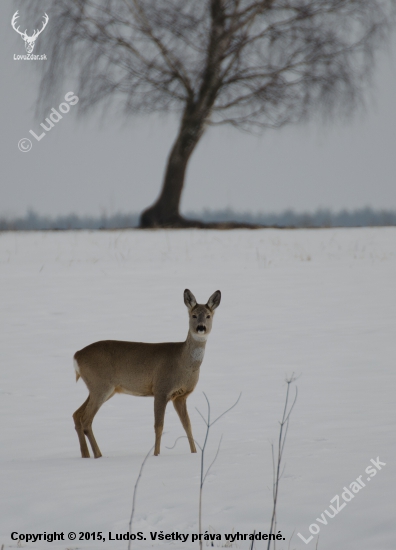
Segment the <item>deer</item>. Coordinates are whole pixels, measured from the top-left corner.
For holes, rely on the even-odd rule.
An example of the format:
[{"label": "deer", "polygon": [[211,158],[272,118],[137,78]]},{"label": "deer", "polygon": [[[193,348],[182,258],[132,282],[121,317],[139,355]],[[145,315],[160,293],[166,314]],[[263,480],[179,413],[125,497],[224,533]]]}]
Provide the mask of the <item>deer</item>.
[{"label": "deer", "polygon": [[154,455],[159,456],[166,407],[169,401],[172,402],[187,436],[191,453],[197,453],[186,403],[187,398],[196,387],[208,337],[211,331],[214,313],[221,300],[221,293],[218,289],[210,297],[206,304],[198,304],[190,289],[185,289],[184,294],[184,302],[187,308],[189,317],[189,327],[186,340],[182,342],[149,343],[112,340],[104,340],[93,343],[78,351],[74,355],[73,361],[77,382],[81,376],[89,391],[88,399],[73,413],[74,426],[78,436],[82,458],[90,458],[86,437],[90,444],[95,458],[100,458],[102,455],[93,433],[92,426],[93,419],[102,405],[117,393],[139,396],[154,396],[154,424],[155,436]]},{"label": "deer", "polygon": [[22,38],[25,42],[25,48],[28,54],[33,52],[35,44],[37,38],[43,31],[48,23],[49,19],[48,15],[45,12],[44,16],[43,27],[39,30],[34,30],[32,36],[27,35],[27,29],[23,32],[19,31],[19,27],[20,26],[16,27],[16,21],[19,16],[19,10],[17,10],[13,16],[11,22],[12,28],[19,34],[20,34]]}]

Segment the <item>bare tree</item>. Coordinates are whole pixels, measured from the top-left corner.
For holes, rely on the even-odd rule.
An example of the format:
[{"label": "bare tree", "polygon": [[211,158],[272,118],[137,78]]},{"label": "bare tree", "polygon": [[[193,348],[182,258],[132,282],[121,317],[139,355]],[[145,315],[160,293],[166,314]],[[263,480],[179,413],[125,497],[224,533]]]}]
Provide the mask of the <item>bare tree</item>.
[{"label": "bare tree", "polygon": [[[51,24],[41,39],[50,55],[42,77],[39,101],[46,101],[65,77],[72,75],[78,79],[79,108],[85,111],[111,104],[122,105],[126,114],[161,112],[175,112],[180,118],[179,129],[168,158],[161,192],[156,202],[141,214],[141,227],[197,225],[180,217],[179,206],[188,162],[195,148],[208,126],[227,124],[249,131],[276,128],[305,119],[317,111],[324,113],[348,112],[362,100],[363,85],[371,77],[374,51],[388,38],[396,0],[58,0],[50,5]],[[42,8],[42,0],[27,0],[29,8]]]}]

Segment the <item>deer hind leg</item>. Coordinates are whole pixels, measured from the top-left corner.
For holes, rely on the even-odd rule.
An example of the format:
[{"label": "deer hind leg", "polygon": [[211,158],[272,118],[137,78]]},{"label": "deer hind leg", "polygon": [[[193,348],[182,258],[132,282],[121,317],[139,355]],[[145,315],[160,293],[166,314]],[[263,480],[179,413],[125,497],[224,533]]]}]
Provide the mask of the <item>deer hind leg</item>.
[{"label": "deer hind leg", "polygon": [[104,402],[114,395],[114,388],[108,388],[100,392],[90,393],[87,403],[81,415],[81,426],[84,434],[88,439],[92,449],[95,458],[100,458],[102,455],[93,433],[92,424],[94,417]]},{"label": "deer hind leg", "polygon": [[154,410],[155,422],[154,426],[155,432],[155,444],[154,455],[156,456],[160,454],[160,446],[163,429],[165,413],[166,406],[168,401],[167,397],[163,396],[155,396],[154,403]]},{"label": "deer hind leg", "polygon": [[102,455],[92,430],[92,423],[96,414],[105,401],[114,395],[114,388],[107,388],[99,392],[90,392],[88,398],[82,406],[75,412],[73,416],[79,440],[80,440],[81,454],[82,458],[89,458],[89,451],[85,437],[86,435],[90,444],[95,458],[100,458]]},{"label": "deer hind leg", "polygon": [[73,416],[75,427],[79,440],[82,458],[90,458],[90,455],[82,425],[81,420],[84,412],[87,406],[90,399],[90,395],[88,397],[81,407],[74,412]]},{"label": "deer hind leg", "polygon": [[191,426],[186,404],[187,396],[184,395],[176,398],[172,401],[175,409],[186,432],[188,440],[190,445],[191,453],[197,453],[196,448],[192,433]]}]

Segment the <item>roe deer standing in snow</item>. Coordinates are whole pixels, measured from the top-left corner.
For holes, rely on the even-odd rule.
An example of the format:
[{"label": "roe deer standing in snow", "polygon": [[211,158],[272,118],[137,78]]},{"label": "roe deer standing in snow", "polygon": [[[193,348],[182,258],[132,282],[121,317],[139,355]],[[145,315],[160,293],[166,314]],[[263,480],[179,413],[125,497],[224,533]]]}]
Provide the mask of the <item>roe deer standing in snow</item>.
[{"label": "roe deer standing in snow", "polygon": [[85,435],[88,439],[96,459],[102,456],[92,430],[92,424],[94,417],[102,405],[116,393],[123,393],[139,396],[154,396],[155,436],[154,456],[159,454],[166,406],[171,399],[186,432],[192,454],[196,451],[186,404],[187,397],[194,389],[198,381],[200,367],[203,360],[207,337],[211,331],[214,311],[220,304],[221,294],[219,290],[213,293],[206,305],[198,304],[190,290],[186,289],[184,293],[184,301],[189,313],[189,330],[185,342],[148,343],[108,340],[96,342],[74,353],[74,365],[77,381],[81,376],[89,391],[89,396],[80,408],[75,411],[73,417],[80,444],[82,458],[90,457]]}]

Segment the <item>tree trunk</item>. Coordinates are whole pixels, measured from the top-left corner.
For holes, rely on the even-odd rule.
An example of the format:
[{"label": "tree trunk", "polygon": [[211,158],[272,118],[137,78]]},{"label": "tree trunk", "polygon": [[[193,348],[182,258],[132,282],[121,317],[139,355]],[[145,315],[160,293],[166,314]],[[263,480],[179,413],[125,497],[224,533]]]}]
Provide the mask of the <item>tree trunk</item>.
[{"label": "tree trunk", "polygon": [[192,153],[203,133],[205,116],[198,116],[191,107],[187,106],[181,123],[179,132],[169,155],[162,188],[160,195],[155,203],[150,207],[142,212],[140,219],[140,228],[201,226],[200,222],[189,221],[185,219],[180,215],[179,208],[184,182],[187,165]]}]

